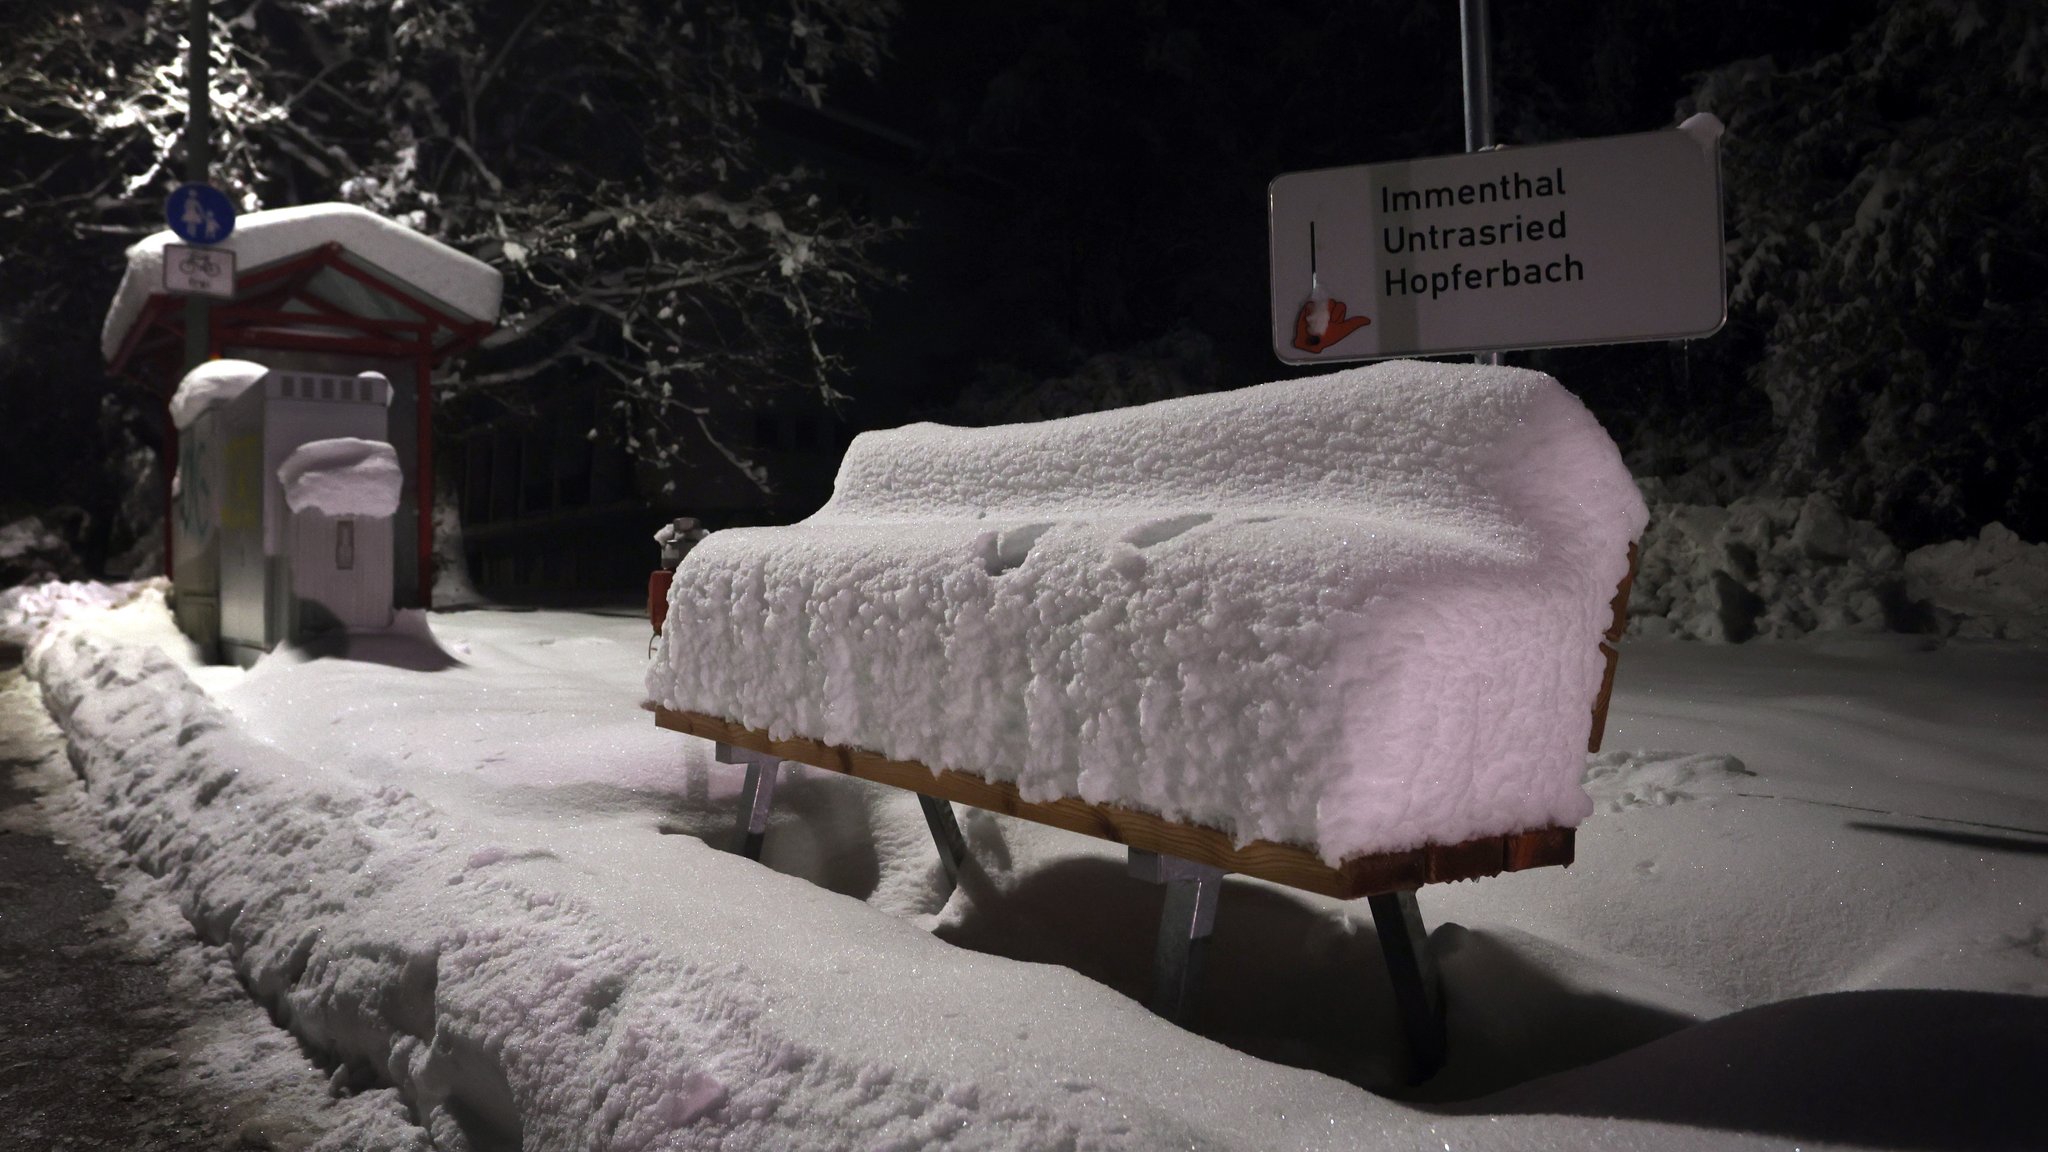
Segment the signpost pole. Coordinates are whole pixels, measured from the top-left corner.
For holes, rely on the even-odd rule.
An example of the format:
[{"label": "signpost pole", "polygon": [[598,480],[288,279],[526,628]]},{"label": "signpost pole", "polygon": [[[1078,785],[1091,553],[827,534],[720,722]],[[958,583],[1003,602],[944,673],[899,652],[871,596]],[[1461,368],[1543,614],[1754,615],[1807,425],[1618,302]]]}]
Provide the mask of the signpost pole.
[{"label": "signpost pole", "polygon": [[[1462,53],[1466,152],[1476,152],[1492,147],[1494,143],[1490,83],[1490,35],[1487,0],[1459,0]],[[1477,363],[1496,365],[1503,363],[1499,352],[1488,352],[1475,355]]]},{"label": "signpost pole", "polygon": [[[210,0],[188,0],[188,55],[186,63],[187,118],[184,133],[185,173],[187,184],[205,185],[209,179],[211,115],[210,96]],[[188,372],[211,357],[210,303],[205,294],[187,293],[184,308],[185,344],[184,368]],[[167,414],[163,457],[164,473],[164,572],[167,577],[174,575],[174,502],[171,493],[178,463],[178,435]],[[167,248],[166,269],[170,267]]]},{"label": "signpost pole", "polygon": [[[209,0],[188,0],[188,31],[189,51],[186,71],[188,111],[185,133],[185,178],[187,183],[203,185],[209,182],[211,117],[209,64],[210,60],[210,25]],[[185,304],[186,370],[196,367],[210,358],[210,303],[204,295],[187,295]]]}]

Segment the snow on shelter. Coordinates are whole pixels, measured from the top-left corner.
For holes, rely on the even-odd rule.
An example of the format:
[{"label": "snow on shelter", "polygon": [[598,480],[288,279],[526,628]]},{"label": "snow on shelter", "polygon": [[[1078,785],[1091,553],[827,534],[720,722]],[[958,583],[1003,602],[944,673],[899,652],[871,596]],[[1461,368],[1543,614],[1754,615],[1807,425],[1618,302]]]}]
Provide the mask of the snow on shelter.
[{"label": "snow on shelter", "polygon": [[[434,483],[429,382],[436,365],[480,342],[496,325],[503,281],[496,269],[403,225],[350,204],[318,204],[249,213],[218,247],[236,253],[236,294],[210,308],[207,345],[212,358],[247,362],[270,375],[233,384],[192,382],[183,424],[174,401],[165,465],[167,474],[198,483],[199,469],[180,469],[180,452],[190,443],[192,422],[219,403],[224,418],[261,442],[236,450],[267,461],[265,475],[245,481],[283,499],[274,471],[293,450],[310,441],[346,437],[389,442],[401,473],[400,501],[390,519],[392,590],[396,607],[426,607],[432,589],[431,495]],[[164,289],[163,252],[176,238],[165,230],[128,249],[127,268],[104,323],[102,349],[114,372],[146,380],[172,395],[181,383],[185,342],[183,300]],[[200,508],[177,496],[167,510],[167,566],[179,591],[181,624],[205,647],[219,637],[229,658],[253,659],[240,645],[275,643],[284,633],[245,627],[221,629],[237,613],[217,598],[226,591],[216,567],[209,605],[209,573],[178,571],[204,548],[175,541],[179,520]],[[331,399],[360,382],[367,371],[385,381],[384,404]],[[286,522],[281,503],[275,532],[265,528],[265,555],[278,558]],[[253,412],[297,412],[290,419],[231,415],[246,389]],[[201,498],[191,484],[179,485],[193,499]]]}]

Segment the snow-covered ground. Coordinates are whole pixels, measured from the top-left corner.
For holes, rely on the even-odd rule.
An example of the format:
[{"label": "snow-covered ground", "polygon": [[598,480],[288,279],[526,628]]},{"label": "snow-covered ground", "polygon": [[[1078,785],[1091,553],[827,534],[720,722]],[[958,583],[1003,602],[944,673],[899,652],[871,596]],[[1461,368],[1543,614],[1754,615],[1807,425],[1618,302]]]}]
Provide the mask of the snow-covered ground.
[{"label": "snow-covered ground", "polygon": [[[85,782],[61,803],[98,824],[102,849],[127,855],[361,1113],[339,1112],[328,1146],[475,1148],[1776,1148],[1833,1143],[1924,1149],[2048,1147],[2048,738],[2048,648],[1855,633],[1736,647],[1629,641],[1575,865],[1422,891],[1450,1002],[1451,1063],[1423,1090],[1399,1088],[1399,1034],[1366,911],[1235,878],[1228,886],[1193,1032],[1142,1010],[1159,891],[1130,879],[1109,844],[962,810],[975,865],[949,900],[913,797],[808,769],[784,780],[763,865],[728,853],[739,774],[639,710],[648,634],[640,619],[564,613],[463,612],[320,653],[279,653],[250,671],[194,667],[154,590],[117,607],[81,602],[32,649],[30,663]],[[423,1131],[388,1122],[398,1101]]]}]

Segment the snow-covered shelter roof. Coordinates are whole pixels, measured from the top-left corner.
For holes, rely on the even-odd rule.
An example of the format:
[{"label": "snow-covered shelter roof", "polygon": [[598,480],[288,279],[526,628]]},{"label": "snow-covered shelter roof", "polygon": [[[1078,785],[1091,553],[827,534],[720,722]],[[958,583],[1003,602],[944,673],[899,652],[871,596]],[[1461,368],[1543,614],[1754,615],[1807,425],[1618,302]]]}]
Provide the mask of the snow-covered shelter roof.
[{"label": "snow-covered shelter roof", "polygon": [[1331,375],[1042,423],[971,430],[923,424],[857,438],[843,461],[832,501],[799,525],[715,532],[682,561],[647,691],[660,706],[1014,783],[1027,801],[1072,797],[1134,808],[1252,839],[1309,845],[1326,861],[1578,823],[1592,808],[1579,780],[1605,664],[1600,643],[1647,511],[1614,445],[1585,406],[1547,375],[1518,369],[1399,361]]},{"label": "snow-covered shelter roof", "polygon": [[[496,269],[437,240],[352,204],[327,203],[254,212],[240,218],[233,234],[216,247],[236,254],[237,305],[249,325],[289,328],[339,341],[370,336],[419,337],[441,352],[474,339],[497,322],[502,294],[502,276]],[[127,250],[127,268],[103,325],[102,350],[107,360],[120,365],[179,302],[162,288],[165,246],[180,242],[167,230],[149,236]]]}]

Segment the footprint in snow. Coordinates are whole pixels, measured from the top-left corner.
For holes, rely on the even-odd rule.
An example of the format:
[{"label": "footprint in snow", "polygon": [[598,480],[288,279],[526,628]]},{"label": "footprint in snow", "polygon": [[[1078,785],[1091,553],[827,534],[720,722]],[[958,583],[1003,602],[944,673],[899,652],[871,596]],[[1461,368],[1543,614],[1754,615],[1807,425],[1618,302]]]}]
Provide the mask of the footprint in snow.
[{"label": "footprint in snow", "polygon": [[1666,806],[1729,790],[1735,782],[1757,775],[1736,758],[1725,754],[1635,750],[1598,753],[1588,757],[1582,783],[1601,811],[1619,812],[1634,808]]}]

